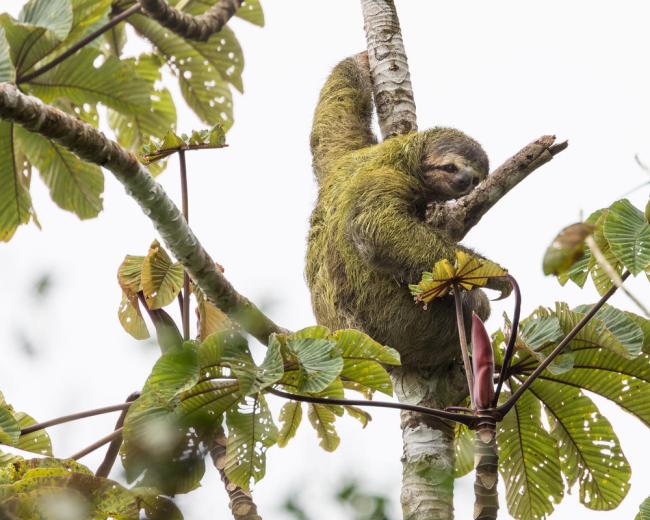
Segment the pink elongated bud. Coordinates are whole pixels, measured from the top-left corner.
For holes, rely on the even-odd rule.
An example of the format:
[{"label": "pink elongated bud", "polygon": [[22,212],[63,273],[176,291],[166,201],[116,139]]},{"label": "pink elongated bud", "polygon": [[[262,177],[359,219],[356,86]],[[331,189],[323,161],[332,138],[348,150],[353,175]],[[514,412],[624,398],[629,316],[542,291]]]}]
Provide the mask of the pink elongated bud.
[{"label": "pink elongated bud", "polygon": [[477,314],[473,313],[472,318],[471,343],[472,345],[472,363],[474,382],[473,396],[475,405],[479,409],[485,409],[491,406],[494,395],[494,386],[493,382],[494,372],[494,358],[490,339],[488,334],[482,321]]}]

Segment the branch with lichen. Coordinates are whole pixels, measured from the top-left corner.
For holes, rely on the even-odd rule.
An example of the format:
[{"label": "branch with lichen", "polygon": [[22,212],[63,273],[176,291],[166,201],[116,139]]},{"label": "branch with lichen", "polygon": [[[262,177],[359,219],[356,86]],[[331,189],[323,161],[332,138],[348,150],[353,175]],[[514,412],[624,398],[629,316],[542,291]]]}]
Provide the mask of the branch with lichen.
[{"label": "branch with lichen", "polygon": [[490,209],[507,193],[535,170],[552,159],[556,155],[568,147],[568,142],[555,143],[555,135],[543,136],[524,147],[499,167],[472,191],[454,203],[439,203],[431,205],[428,209],[426,219],[428,223],[446,233],[451,240],[458,242],[476,225],[486,212]]},{"label": "branch with lichen", "polygon": [[221,0],[201,15],[194,16],[178,10],[170,6],[163,0],[139,0],[139,4],[146,13],[160,24],[183,38],[201,41],[206,41],[211,36],[221,30],[242,4],[244,0]]},{"label": "branch with lichen", "polygon": [[253,303],[237,292],[224,276],[215,266],[214,262],[187,224],[179,209],[136,157],[93,127],[53,107],[47,105],[37,98],[25,95],[14,84],[2,83],[0,87],[0,118],[18,123],[26,129],[39,134],[58,143],[88,162],[97,164],[112,172],[123,185],[130,196],[137,201],[145,214],[149,217],[168,248],[181,263],[194,281],[203,291],[207,298],[252,335],[265,344],[270,334],[284,331],[257,308]]}]

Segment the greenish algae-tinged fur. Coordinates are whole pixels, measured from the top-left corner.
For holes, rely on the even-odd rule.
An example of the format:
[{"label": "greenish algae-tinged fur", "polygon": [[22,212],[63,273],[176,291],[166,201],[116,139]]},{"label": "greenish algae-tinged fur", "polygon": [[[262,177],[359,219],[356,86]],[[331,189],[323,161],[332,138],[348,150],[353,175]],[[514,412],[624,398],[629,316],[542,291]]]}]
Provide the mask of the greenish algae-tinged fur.
[{"label": "greenish algae-tinged fur", "polygon": [[[453,297],[434,300],[426,310],[415,304],[408,288],[408,283],[417,283],[423,271],[430,271],[435,263],[444,258],[453,262],[458,245],[422,220],[427,202],[447,199],[431,191],[425,182],[422,164],[424,159],[438,154],[457,153],[485,176],[488,170],[487,159],[479,144],[461,132],[450,128],[440,128],[394,137],[377,145],[371,129],[372,93],[366,57],[359,55],[343,61],[334,69],[323,87],[316,110],[311,138],[314,172],[320,187],[317,204],[312,214],[308,243],[306,275],[311,292],[313,308],[319,323],[333,329],[350,327],[359,329],[381,342],[397,349],[402,356],[403,365],[430,369],[441,368],[457,361],[460,355]],[[489,316],[489,304],[484,292],[477,290],[464,294],[463,306],[467,326],[473,309],[483,320]]]}]

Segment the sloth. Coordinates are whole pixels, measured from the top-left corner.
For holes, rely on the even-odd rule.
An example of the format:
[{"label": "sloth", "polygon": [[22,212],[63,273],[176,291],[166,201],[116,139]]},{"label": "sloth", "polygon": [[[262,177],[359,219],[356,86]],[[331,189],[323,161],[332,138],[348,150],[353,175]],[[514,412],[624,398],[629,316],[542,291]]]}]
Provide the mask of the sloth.
[{"label": "sloth", "polygon": [[[453,296],[432,301],[426,310],[414,303],[407,284],[415,283],[441,259],[454,260],[457,248],[476,254],[449,239],[445,233],[426,224],[424,219],[427,204],[452,200],[467,194],[488,175],[488,157],[477,142],[460,131],[449,128],[438,128],[396,136],[378,144],[371,128],[373,110],[372,91],[367,55],[363,53],[344,60],[335,67],[321,90],[310,139],[315,177],[319,185],[318,201],[311,217],[306,264],[306,276],[317,321],[330,329],[355,328],[400,352],[403,367],[442,368],[458,362],[460,354]],[[468,325],[473,310],[484,320],[489,316],[489,302],[484,292],[477,289],[463,294],[463,314]],[[503,283],[494,281],[494,288],[503,289]]]}]

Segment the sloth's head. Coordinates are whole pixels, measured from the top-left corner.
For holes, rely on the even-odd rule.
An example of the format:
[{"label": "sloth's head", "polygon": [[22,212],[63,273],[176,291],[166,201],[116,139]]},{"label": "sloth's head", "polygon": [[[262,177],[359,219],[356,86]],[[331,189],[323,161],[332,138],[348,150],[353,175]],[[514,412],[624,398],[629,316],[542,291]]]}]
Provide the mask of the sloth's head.
[{"label": "sloth's head", "polygon": [[488,158],[481,146],[475,141],[461,132],[453,129],[445,128],[435,128],[423,133],[425,137],[419,175],[427,190],[431,201],[442,201],[455,199],[467,194],[472,190],[488,175],[489,167]]}]

